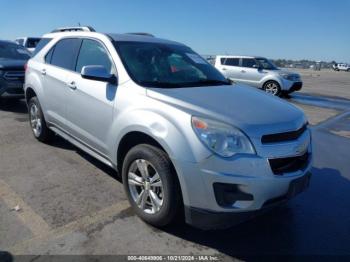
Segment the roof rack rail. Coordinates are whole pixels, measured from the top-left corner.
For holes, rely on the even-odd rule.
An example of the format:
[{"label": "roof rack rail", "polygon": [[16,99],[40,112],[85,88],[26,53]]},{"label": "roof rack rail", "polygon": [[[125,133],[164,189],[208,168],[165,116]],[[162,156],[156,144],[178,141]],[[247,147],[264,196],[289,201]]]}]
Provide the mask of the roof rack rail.
[{"label": "roof rack rail", "polygon": [[130,33],[126,33],[124,34],[138,35],[143,36],[156,37],[154,35],[149,33],[143,32],[132,32]]},{"label": "roof rack rail", "polygon": [[92,32],[96,32],[94,28],[90,26],[76,26],[74,27],[63,27],[55,29],[52,31],[51,32],[51,33],[64,32],[72,32],[77,31]]}]

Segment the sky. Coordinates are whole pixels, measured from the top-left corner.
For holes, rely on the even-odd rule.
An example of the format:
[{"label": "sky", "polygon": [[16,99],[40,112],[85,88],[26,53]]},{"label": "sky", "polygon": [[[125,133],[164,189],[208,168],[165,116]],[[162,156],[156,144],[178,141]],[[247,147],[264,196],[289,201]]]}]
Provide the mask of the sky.
[{"label": "sky", "polygon": [[7,39],[12,40],[20,36],[40,36],[58,27],[77,25],[90,25],[100,32],[124,33],[129,32],[149,32],[159,37],[173,40],[184,43],[202,55],[226,54],[247,55],[259,55],[274,59],[280,58],[291,59],[306,59],[327,61],[350,62],[350,0],[296,0],[290,1],[278,0],[181,0],[86,0],[0,0],[0,39]]}]

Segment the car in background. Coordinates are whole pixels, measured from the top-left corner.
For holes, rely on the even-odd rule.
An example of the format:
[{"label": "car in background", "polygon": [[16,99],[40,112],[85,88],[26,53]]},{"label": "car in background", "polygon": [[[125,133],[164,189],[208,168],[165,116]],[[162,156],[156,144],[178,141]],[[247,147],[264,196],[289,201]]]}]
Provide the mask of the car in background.
[{"label": "car in background", "polygon": [[35,49],[37,45],[41,39],[40,37],[21,37],[16,39],[15,42],[24,47],[28,49],[31,53],[34,52]]},{"label": "car in background", "polygon": [[0,98],[9,98],[20,99],[24,97],[24,93],[23,88],[25,72],[25,65],[27,61],[30,57],[29,51],[25,48],[13,42],[0,40]]},{"label": "car in background", "polygon": [[350,72],[350,65],[345,63],[336,63],[338,64],[333,64],[332,66],[333,70],[338,71],[346,71]]},{"label": "car in background", "polygon": [[234,56],[223,55],[219,56],[216,56],[214,64],[217,69],[229,79],[235,82],[245,84],[259,88],[272,95],[279,96],[300,90],[303,84],[299,74],[280,69],[269,60],[267,58],[255,56]]}]

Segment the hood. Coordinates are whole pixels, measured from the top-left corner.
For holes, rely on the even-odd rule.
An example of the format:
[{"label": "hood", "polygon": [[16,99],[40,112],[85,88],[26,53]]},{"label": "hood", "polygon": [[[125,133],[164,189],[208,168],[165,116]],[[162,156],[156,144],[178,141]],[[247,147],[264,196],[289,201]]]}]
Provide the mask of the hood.
[{"label": "hood", "polygon": [[276,72],[278,74],[286,74],[296,76],[300,76],[300,74],[295,72],[290,71],[285,69],[281,69],[279,68],[278,70],[274,70],[274,72]]},{"label": "hood", "polygon": [[300,109],[281,99],[267,94],[260,90],[247,86],[233,85],[227,86],[214,86],[186,88],[174,88],[170,89],[162,88],[151,88],[147,89],[147,95],[152,98],[156,99],[185,111],[192,115],[209,118],[225,122],[241,129],[251,137],[258,138],[265,134],[271,134],[296,130],[302,126],[306,121],[305,115]]},{"label": "hood", "polygon": [[17,60],[2,58],[0,58],[0,70],[19,70],[19,71],[23,70],[24,72],[24,66],[27,61],[28,60]]}]

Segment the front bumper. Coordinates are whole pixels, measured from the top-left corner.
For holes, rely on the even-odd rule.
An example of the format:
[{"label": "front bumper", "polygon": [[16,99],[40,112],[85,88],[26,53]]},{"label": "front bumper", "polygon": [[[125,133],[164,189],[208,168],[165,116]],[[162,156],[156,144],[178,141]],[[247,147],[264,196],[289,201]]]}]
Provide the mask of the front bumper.
[{"label": "front bumper", "polygon": [[288,188],[288,191],[284,195],[270,200],[266,202],[261,209],[252,211],[242,212],[216,212],[190,207],[185,207],[186,222],[198,228],[205,230],[218,229],[222,229],[230,227],[246,221],[250,219],[260,215],[270,210],[270,209],[286,202],[293,197],[307,189],[309,186],[311,175],[309,171],[305,176],[292,180]]},{"label": "front bumper", "polygon": [[300,91],[302,89],[303,83],[302,81],[292,81],[284,79],[283,80],[282,87],[282,91],[284,92],[291,93],[295,91]]},{"label": "front bumper", "polygon": [[303,83],[301,82],[295,82],[290,88],[288,92],[290,93],[296,91],[298,91],[302,89]]},{"label": "front bumper", "polygon": [[[302,180],[309,176],[312,163],[312,150],[309,130],[297,139],[293,141],[256,146],[257,155],[237,155],[229,159],[224,159],[214,155],[198,163],[179,161],[172,159],[179,177],[186,213],[186,222],[194,226],[206,229],[221,227],[221,217],[225,227],[226,216],[235,224],[252,216],[274,203],[287,200],[295,195],[289,193],[293,184],[298,178]],[[291,161],[285,169],[281,172],[276,172],[272,164],[274,159],[278,161],[278,159]],[[220,188],[227,188],[228,195],[220,196]],[[301,164],[293,159],[300,156],[301,160],[306,161]],[[208,218],[204,218],[200,214],[208,215]],[[284,164],[284,161],[279,161],[278,164]],[[302,152],[298,149],[302,148]]]},{"label": "front bumper", "polygon": [[14,82],[10,82],[0,78],[0,98],[24,98],[24,95],[23,82],[19,81]]}]

